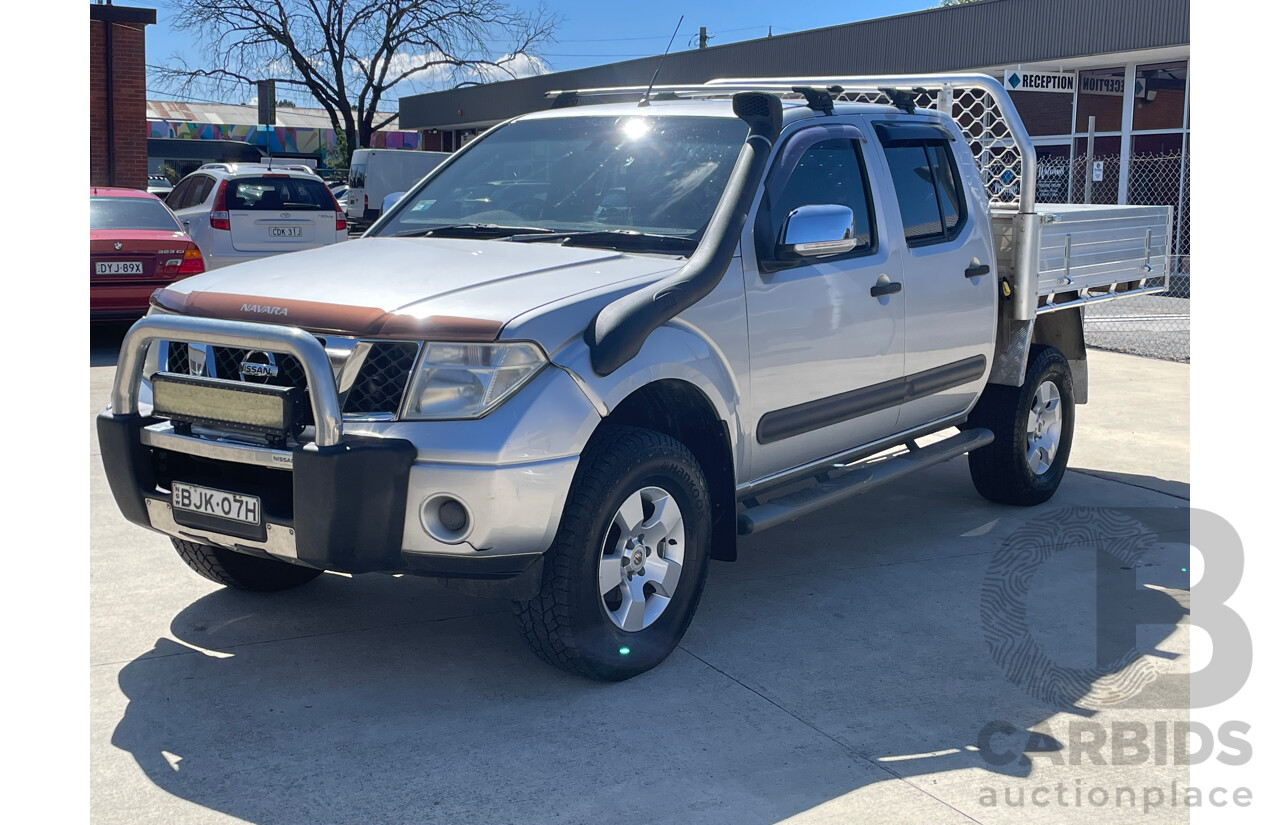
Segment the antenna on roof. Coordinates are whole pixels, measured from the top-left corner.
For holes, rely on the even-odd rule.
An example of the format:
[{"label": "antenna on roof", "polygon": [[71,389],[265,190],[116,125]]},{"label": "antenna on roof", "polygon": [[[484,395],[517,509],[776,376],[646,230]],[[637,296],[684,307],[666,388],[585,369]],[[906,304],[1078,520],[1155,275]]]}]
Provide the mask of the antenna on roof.
[{"label": "antenna on roof", "polygon": [[679,20],[666,49],[660,59],[650,83],[638,105],[640,107],[648,107],[650,100],[650,96],[652,89],[655,84],[665,58],[683,21],[683,14]]}]

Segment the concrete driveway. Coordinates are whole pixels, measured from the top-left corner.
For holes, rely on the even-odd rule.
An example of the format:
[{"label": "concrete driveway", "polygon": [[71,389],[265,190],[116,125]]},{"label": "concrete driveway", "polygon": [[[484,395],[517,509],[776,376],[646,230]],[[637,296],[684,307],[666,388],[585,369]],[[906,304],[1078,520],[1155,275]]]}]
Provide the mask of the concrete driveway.
[{"label": "concrete driveway", "polygon": [[[742,541],[738,563],[714,563],[700,610],[680,648],[660,668],[623,684],[594,684],[548,668],[524,648],[504,603],[472,599],[412,577],[326,575],[298,591],[266,596],[222,590],[187,570],[164,538],[127,524],[113,506],[93,441],[91,458],[91,804],[94,823],[538,823],[1009,822],[1187,822],[1187,807],[1168,804],[1189,783],[1188,768],[1172,757],[1127,758],[1110,747],[1123,728],[1167,739],[1187,708],[1188,628],[1189,365],[1092,352],[1092,403],[1080,409],[1071,471],[1053,502],[1031,510],[992,505],[974,493],[962,458],[832,509]],[[92,356],[92,414],[106,401],[113,370],[109,341]],[[1057,669],[1038,669],[1025,651],[1044,653]],[[1031,647],[1006,646],[1011,632]]]}]

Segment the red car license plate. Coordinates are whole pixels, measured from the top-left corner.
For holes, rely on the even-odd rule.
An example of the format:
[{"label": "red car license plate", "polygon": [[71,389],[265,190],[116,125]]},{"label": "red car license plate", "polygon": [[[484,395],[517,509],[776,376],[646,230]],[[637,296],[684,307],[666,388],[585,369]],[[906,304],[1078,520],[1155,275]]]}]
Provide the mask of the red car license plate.
[{"label": "red car license plate", "polygon": [[97,262],[95,265],[95,272],[99,275],[143,275],[143,267],[141,262]]}]

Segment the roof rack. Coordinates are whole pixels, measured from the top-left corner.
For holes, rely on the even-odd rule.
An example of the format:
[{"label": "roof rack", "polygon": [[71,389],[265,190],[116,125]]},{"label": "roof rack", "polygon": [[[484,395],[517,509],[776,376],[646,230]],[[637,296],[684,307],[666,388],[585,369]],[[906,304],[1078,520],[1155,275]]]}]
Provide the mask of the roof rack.
[{"label": "roof rack", "polygon": [[[819,87],[797,86],[786,90],[763,88],[748,81],[732,86],[713,87],[708,85],[655,85],[649,93],[652,100],[727,98],[739,92],[764,92],[776,94],[781,97],[803,97],[811,109],[827,111],[834,105],[832,95],[838,95],[843,91],[839,86]],[[544,93],[545,97],[552,100],[552,109],[576,105],[584,98],[595,97],[625,97],[644,96],[649,87],[633,86],[564,90],[550,90]]]},{"label": "roof rack", "polygon": [[[705,99],[731,96],[738,92],[767,92],[783,97],[800,97],[815,111],[831,112],[836,101],[890,105],[910,114],[920,108],[945,112],[958,123],[978,161],[991,199],[1003,203],[1017,203],[1019,213],[1032,214],[1035,200],[1034,185],[1022,186],[1022,181],[1036,181],[1036,156],[1032,142],[1003,84],[989,74],[963,74],[799,77],[719,78],[697,85],[664,85],[652,87],[653,100],[677,98]],[[555,108],[574,105],[590,97],[643,97],[646,86],[623,86],[545,92]]]}]

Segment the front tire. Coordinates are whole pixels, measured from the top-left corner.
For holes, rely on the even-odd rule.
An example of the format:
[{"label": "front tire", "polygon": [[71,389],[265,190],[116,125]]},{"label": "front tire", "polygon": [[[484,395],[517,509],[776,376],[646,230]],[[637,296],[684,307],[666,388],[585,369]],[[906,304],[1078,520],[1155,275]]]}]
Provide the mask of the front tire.
[{"label": "front tire", "polygon": [[970,474],[977,491],[986,498],[997,503],[1026,506],[1043,503],[1053,496],[1065,475],[1074,430],[1074,398],[1070,365],[1059,350],[1037,344],[1031,350],[1024,383],[1021,387],[988,384],[969,419],[968,426],[990,428],[996,437],[992,443],[969,453]]},{"label": "front tire", "polygon": [[584,451],[553,547],[546,554],[541,589],[536,598],[513,605],[526,642],[541,659],[572,673],[601,681],[621,681],[645,672],[665,659],[685,634],[700,599],[708,570],[711,515],[706,481],[696,459],[684,445],[667,435],[639,428],[605,425]]},{"label": "front tire", "polygon": [[314,580],[322,571],[271,559],[262,558],[210,545],[206,545],[172,538],[173,546],[182,560],[195,572],[206,579],[225,586],[237,589],[262,592],[276,592],[294,588]]}]

